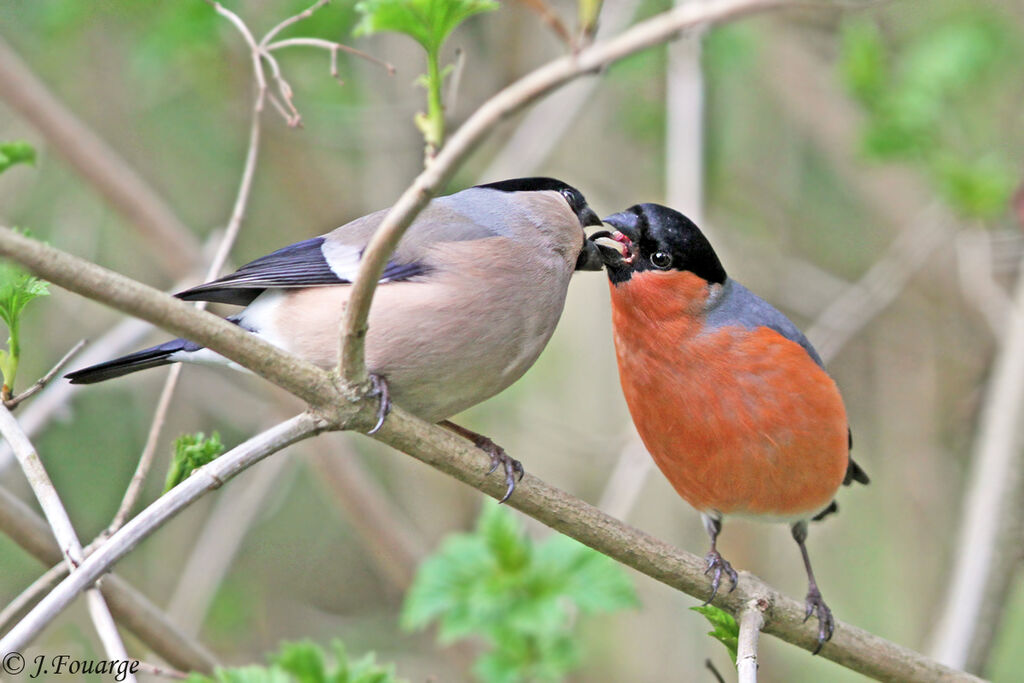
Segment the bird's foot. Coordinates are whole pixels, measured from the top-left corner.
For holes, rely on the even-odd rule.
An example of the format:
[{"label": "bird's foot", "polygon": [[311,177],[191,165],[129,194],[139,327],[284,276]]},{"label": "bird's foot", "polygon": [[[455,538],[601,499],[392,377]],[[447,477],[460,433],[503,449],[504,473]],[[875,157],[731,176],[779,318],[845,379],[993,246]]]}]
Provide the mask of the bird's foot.
[{"label": "bird's foot", "polygon": [[825,602],[816,586],[812,585],[807,595],[805,605],[805,622],[813,615],[817,617],[819,626],[818,630],[817,647],[811,655],[817,655],[821,650],[825,642],[832,638],[834,631],[834,619],[831,611]]},{"label": "bird's foot", "polygon": [[705,556],[706,564],[705,575],[712,573],[711,584],[712,591],[710,596],[704,605],[710,604],[716,595],[721,583],[721,578],[723,573],[729,578],[731,585],[729,592],[735,591],[738,581],[738,574],[731,566],[729,562],[724,559],[717,550],[713,549]]},{"label": "bird's foot", "polygon": [[382,375],[370,374],[369,378],[371,386],[368,396],[379,397],[379,404],[377,414],[377,421],[374,427],[367,432],[368,435],[374,435],[383,425],[384,421],[391,409],[390,389],[386,380]]},{"label": "bird's foot", "polygon": [[491,466],[487,473],[491,474],[501,466],[505,474],[507,489],[505,494],[499,503],[505,503],[514,491],[517,481],[522,479],[525,470],[519,461],[510,457],[503,448],[485,436],[477,435],[473,443],[491,457]]}]

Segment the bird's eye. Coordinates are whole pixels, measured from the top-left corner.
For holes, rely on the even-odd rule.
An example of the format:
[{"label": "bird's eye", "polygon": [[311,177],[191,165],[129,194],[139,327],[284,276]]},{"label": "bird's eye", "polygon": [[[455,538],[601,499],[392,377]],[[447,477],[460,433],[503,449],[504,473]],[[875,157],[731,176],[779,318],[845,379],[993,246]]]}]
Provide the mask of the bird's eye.
[{"label": "bird's eye", "polygon": [[672,258],[670,254],[662,251],[658,251],[651,255],[650,260],[653,266],[659,269],[668,269],[672,262]]},{"label": "bird's eye", "polygon": [[560,191],[562,195],[571,207],[575,207],[575,200],[574,193],[568,189],[564,189]]}]

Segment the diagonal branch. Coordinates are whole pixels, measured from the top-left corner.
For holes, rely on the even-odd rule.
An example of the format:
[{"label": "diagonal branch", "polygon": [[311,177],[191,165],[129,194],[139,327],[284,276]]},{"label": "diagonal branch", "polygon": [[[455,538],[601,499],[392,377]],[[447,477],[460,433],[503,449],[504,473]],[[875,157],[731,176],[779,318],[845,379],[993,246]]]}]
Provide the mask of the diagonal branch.
[{"label": "diagonal branch", "polygon": [[117,309],[208,347],[287,390],[307,402],[316,405],[336,394],[333,383],[327,373],[308,362],[281,350],[217,316],[197,309],[182,301],[147,285],[19,234],[7,228],[0,227],[0,254],[20,263],[38,276],[78,294],[100,301]]},{"label": "diagonal branch", "polygon": [[191,476],[130,521],[86,559],[53,591],[44,599],[0,641],[0,650],[6,652],[20,650],[39,634],[42,629],[66,607],[74,597],[91,586],[118,560],[167,521],[200,497],[217,488],[240,472],[263,458],[296,442],[315,435],[325,428],[325,422],[307,413],[302,413],[250,439],[207,465],[195,470]]},{"label": "diagonal branch", "polygon": [[709,22],[720,21],[737,16],[793,4],[793,0],[710,0],[700,3],[687,3],[638,24],[616,37],[592,45],[544,65],[502,90],[480,106],[448,141],[386,215],[364,253],[342,324],[342,338],[339,353],[340,375],[352,385],[364,385],[367,380],[364,346],[370,304],[378,282],[388,259],[414,218],[451,178],[459,166],[493,129],[495,124],[564,84],[585,74],[592,73],[622,58],[677,37],[681,31]]},{"label": "diagonal branch", "polygon": [[[0,651],[18,650],[26,644],[80,593],[149,534],[196,499],[271,452],[329,427],[307,412],[250,440],[203,468],[130,521],[44,599],[0,643]],[[620,521],[527,473],[508,504],[545,524],[673,588],[704,600],[710,592],[702,558],[674,547]],[[505,493],[501,478],[486,476],[487,457],[469,442],[440,427],[421,421],[396,406],[376,438],[498,499]],[[821,656],[878,680],[915,682],[980,681],[974,677],[944,666],[920,654],[840,621],[834,637],[821,650]],[[817,647],[816,625],[804,623],[804,604],[786,596],[744,571],[735,591],[717,597],[713,603],[737,615],[753,599],[762,599],[772,607],[765,614],[763,631],[810,651]]]},{"label": "diagonal branch", "polygon": [[[180,669],[211,673],[218,663],[214,656],[201,645],[181,632],[156,605],[151,602],[140,592],[117,575],[108,575],[103,579],[101,590],[119,624],[134,634],[165,661]],[[0,530],[28,553],[45,565],[66,568],[60,551],[49,528],[43,520],[26,505],[0,487]]]},{"label": "diagonal branch", "polygon": [[[35,448],[21,429],[13,415],[6,407],[0,407],[0,432],[11,446],[52,529],[68,567],[73,571],[84,559],[83,549],[59,496],[49,477]],[[94,587],[87,591],[87,601],[91,618],[109,659],[128,660],[128,655],[108,606],[99,590]],[[129,674],[127,680],[135,683],[134,674]]]}]

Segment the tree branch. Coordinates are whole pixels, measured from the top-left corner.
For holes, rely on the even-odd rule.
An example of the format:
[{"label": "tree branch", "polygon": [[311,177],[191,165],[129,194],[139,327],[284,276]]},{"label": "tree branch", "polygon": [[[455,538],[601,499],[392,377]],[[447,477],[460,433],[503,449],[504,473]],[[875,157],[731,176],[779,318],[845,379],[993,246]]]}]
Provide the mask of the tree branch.
[{"label": "tree branch", "polygon": [[[309,414],[303,414],[235,448],[202,469],[130,521],[31,611],[0,643],[0,652],[22,647],[78,594],[104,573],[142,539],[203,494],[267,455],[271,451],[329,427]],[[704,600],[709,595],[709,586],[701,557],[682,551],[620,521],[527,473],[508,504],[555,529],[673,588]],[[503,479],[486,475],[489,459],[469,442],[440,427],[426,423],[396,406],[380,431],[374,437],[498,499],[505,493]],[[979,681],[975,677],[950,669],[913,651],[848,624],[837,622],[835,637],[823,647],[820,655],[868,676],[887,681]],[[812,652],[817,646],[817,625],[804,623],[804,604],[782,595],[753,575],[743,571],[737,590],[717,597],[713,603],[737,615],[751,599],[763,599],[773,606],[765,616],[764,631]]]},{"label": "tree branch", "polygon": [[30,613],[0,640],[0,650],[5,652],[21,650],[81,592],[87,589],[117,561],[167,521],[193,502],[265,457],[303,439],[311,437],[326,428],[325,422],[309,413],[302,413],[246,441],[209,464],[195,470],[190,477],[152,504],[118,531],[87,558],[54,590],[35,606]]},{"label": "tree branch", "polygon": [[[101,590],[118,622],[130,631],[168,663],[181,669],[211,673],[218,663],[215,657],[199,643],[186,636],[168,619],[164,613],[141,593],[117,575],[109,575],[103,578]],[[4,489],[0,488],[0,530],[26,551],[47,566],[59,565],[64,567],[62,555],[47,524],[27,506]]]},{"label": "tree branch", "polygon": [[[68,566],[73,571],[84,559],[83,549],[64,507],[33,445],[21,429],[13,415],[6,407],[0,406],[0,432],[11,446],[48,521]],[[88,609],[95,628],[107,654],[111,659],[128,660],[128,654],[106,602],[97,588],[91,588],[87,593]],[[135,678],[132,673],[125,679],[134,683]]]},{"label": "tree branch", "polygon": [[662,13],[633,27],[616,37],[590,46],[542,66],[496,94],[479,107],[456,132],[387,213],[364,252],[342,324],[341,346],[339,350],[339,374],[352,385],[364,385],[367,380],[364,347],[368,316],[372,297],[387,261],[407,228],[422,209],[443,187],[459,166],[493,128],[496,123],[569,81],[649,47],[672,39],[685,29],[697,25],[794,3],[790,0],[711,0],[701,3],[690,3]]},{"label": "tree branch", "polygon": [[1005,335],[990,373],[977,435],[974,443],[967,491],[962,502],[962,523],[955,546],[954,567],[930,650],[936,658],[953,666],[977,670],[983,665],[999,620],[995,616],[1000,610],[997,599],[1005,600],[1013,573],[1020,560],[1020,541],[1006,525],[1020,514],[1020,502],[1015,496],[1024,481],[1024,430],[1021,426],[1024,415],[1024,263],[1022,259],[1013,304],[1009,308]]},{"label": "tree branch", "polygon": [[738,683],[757,683],[758,657],[758,636],[764,624],[764,613],[770,608],[770,604],[764,598],[751,600],[742,608],[738,619],[739,631],[736,663],[738,675]]},{"label": "tree branch", "polygon": [[339,395],[327,372],[262,340],[217,316],[198,310],[182,301],[137,281],[19,234],[5,227],[0,227],[0,254],[18,262],[38,276],[66,289],[98,301],[208,347],[285,389],[312,405],[328,403]]}]

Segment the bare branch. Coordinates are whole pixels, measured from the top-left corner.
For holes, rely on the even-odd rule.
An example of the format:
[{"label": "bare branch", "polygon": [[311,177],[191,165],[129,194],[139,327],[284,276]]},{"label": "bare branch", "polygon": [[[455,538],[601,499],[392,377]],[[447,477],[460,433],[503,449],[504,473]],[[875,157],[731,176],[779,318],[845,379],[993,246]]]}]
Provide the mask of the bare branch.
[{"label": "bare branch", "polygon": [[208,347],[284,388],[312,405],[328,402],[338,395],[333,382],[325,371],[260,339],[215,315],[198,310],[182,301],[129,278],[21,235],[7,228],[0,227],[0,254],[20,263],[36,275],[69,290],[104,303]]},{"label": "bare branch", "polygon": [[550,5],[546,0],[518,0],[524,5],[539,16],[543,23],[548,26],[565,45],[572,46],[574,42],[572,35],[565,25],[558,13]]},{"label": "bare branch", "polygon": [[14,409],[22,402],[42,390],[71,359],[80,350],[85,346],[86,340],[83,339],[78,342],[42,377],[26,390],[20,394],[4,401],[4,405],[10,410]]},{"label": "bare branch", "polygon": [[318,38],[304,37],[280,40],[269,44],[265,46],[266,52],[272,52],[283,48],[295,46],[304,46],[325,49],[331,54],[331,76],[338,78],[338,71],[336,62],[337,54],[340,51],[356,56],[383,67],[392,75],[395,73],[395,67],[389,63],[365,52],[340,43]]},{"label": "bare branch", "polygon": [[315,11],[327,4],[330,0],[316,0],[313,5],[295,15],[285,19],[269,31],[260,42],[260,47],[265,48],[270,41],[281,31],[290,26],[304,19],[311,17]]},{"label": "bare branch", "polygon": [[[69,567],[73,570],[84,560],[83,550],[65,509],[33,445],[21,429],[13,415],[6,407],[0,407],[0,432],[11,446],[40,504]],[[128,660],[128,655],[109,609],[101,593],[96,588],[86,591],[89,613],[107,654],[111,659]],[[125,680],[135,682],[135,676],[130,673]]]},{"label": "bare branch", "polygon": [[0,648],[4,651],[20,650],[35,638],[42,629],[65,608],[76,595],[91,586],[106,570],[165,522],[203,495],[221,486],[244,469],[291,444],[319,433],[326,427],[324,422],[308,413],[302,413],[252,438],[204,466],[195,470],[190,477],[148,507],[124,526],[79,565],[79,567],[0,640]]},{"label": "bare branch", "polygon": [[752,599],[741,609],[738,620],[739,630],[736,665],[737,663],[738,683],[757,683],[758,659],[758,638],[760,631],[764,624],[764,613],[770,608],[770,604],[764,599]]},{"label": "bare branch", "polygon": [[[119,624],[133,633],[163,659],[175,667],[210,674],[218,664],[213,655],[200,644],[186,636],[167,619],[166,615],[141,593],[117,575],[108,575],[103,579],[101,590]],[[47,523],[27,506],[4,489],[0,487],[0,530],[26,551],[46,566],[58,565],[67,568]]]},{"label": "bare branch", "polygon": [[159,439],[181,371],[181,364],[175,364],[170,369],[159,398],[141,456],[118,509],[104,535],[109,536],[123,525],[141,496],[146,478],[154,460]]},{"label": "bare branch", "polygon": [[1010,578],[1021,560],[1020,541],[1006,526],[1020,514],[1020,503],[1016,495],[1024,485],[1024,357],[1024,263],[1022,259],[1013,305],[1009,307],[1005,335],[986,387],[984,405],[973,450],[967,491],[962,504],[962,523],[957,538],[953,572],[930,650],[936,658],[953,666],[975,670],[981,666],[999,621],[994,615],[1002,607],[997,604],[1007,591]]},{"label": "bare branch", "polygon": [[909,226],[899,234],[886,251],[859,280],[829,305],[806,331],[807,336],[815,346],[826,363],[837,355],[840,349],[870,320],[892,303],[917,271],[923,266],[938,247],[948,243],[955,228],[953,218],[937,204],[932,204],[918,214]]},{"label": "bare branch", "polygon": [[44,83],[39,80],[4,41],[0,39],[0,97],[42,133],[50,145],[121,214],[153,245],[152,253],[158,255],[161,268],[168,274],[179,276],[188,271],[199,248],[199,241],[170,208],[139,176],[124,160],[50,93]]},{"label": "bare branch", "polygon": [[24,612],[37,602],[68,574],[69,570],[67,564],[62,561],[53,566],[25,589],[0,612],[0,632],[5,631],[9,623],[16,619]]},{"label": "bare branch", "polygon": [[363,385],[367,382],[364,348],[368,314],[373,294],[387,261],[407,228],[418,213],[452,176],[457,168],[493,128],[496,123],[558,87],[584,74],[591,73],[626,56],[677,37],[681,31],[696,25],[790,4],[789,0],[711,0],[701,3],[689,3],[658,15],[635,26],[616,37],[587,47],[576,53],[555,60],[535,70],[495,95],[478,108],[450,139],[388,212],[364,253],[342,325],[342,338],[339,353],[339,372],[352,385]]},{"label": "bare branch", "polygon": [[[145,537],[200,496],[265,456],[267,452],[312,435],[328,426],[305,413],[241,445],[206,466],[129,522],[34,608],[0,643],[0,651],[17,649],[27,643],[75,597]],[[612,517],[527,473],[508,504],[555,529],[671,587],[702,599],[708,597],[709,587],[702,558],[673,547]],[[486,476],[488,458],[469,442],[440,427],[426,423],[396,407],[375,438],[499,499],[504,493],[504,484],[499,478]],[[980,679],[946,667],[915,652],[840,621],[834,637],[822,649],[821,656],[879,680],[935,682],[940,681],[976,681]],[[736,614],[751,600],[763,599],[773,606],[762,630],[812,652],[818,645],[816,624],[804,624],[804,604],[782,595],[751,574],[742,571],[739,585],[734,592],[718,596],[713,603]]]}]

